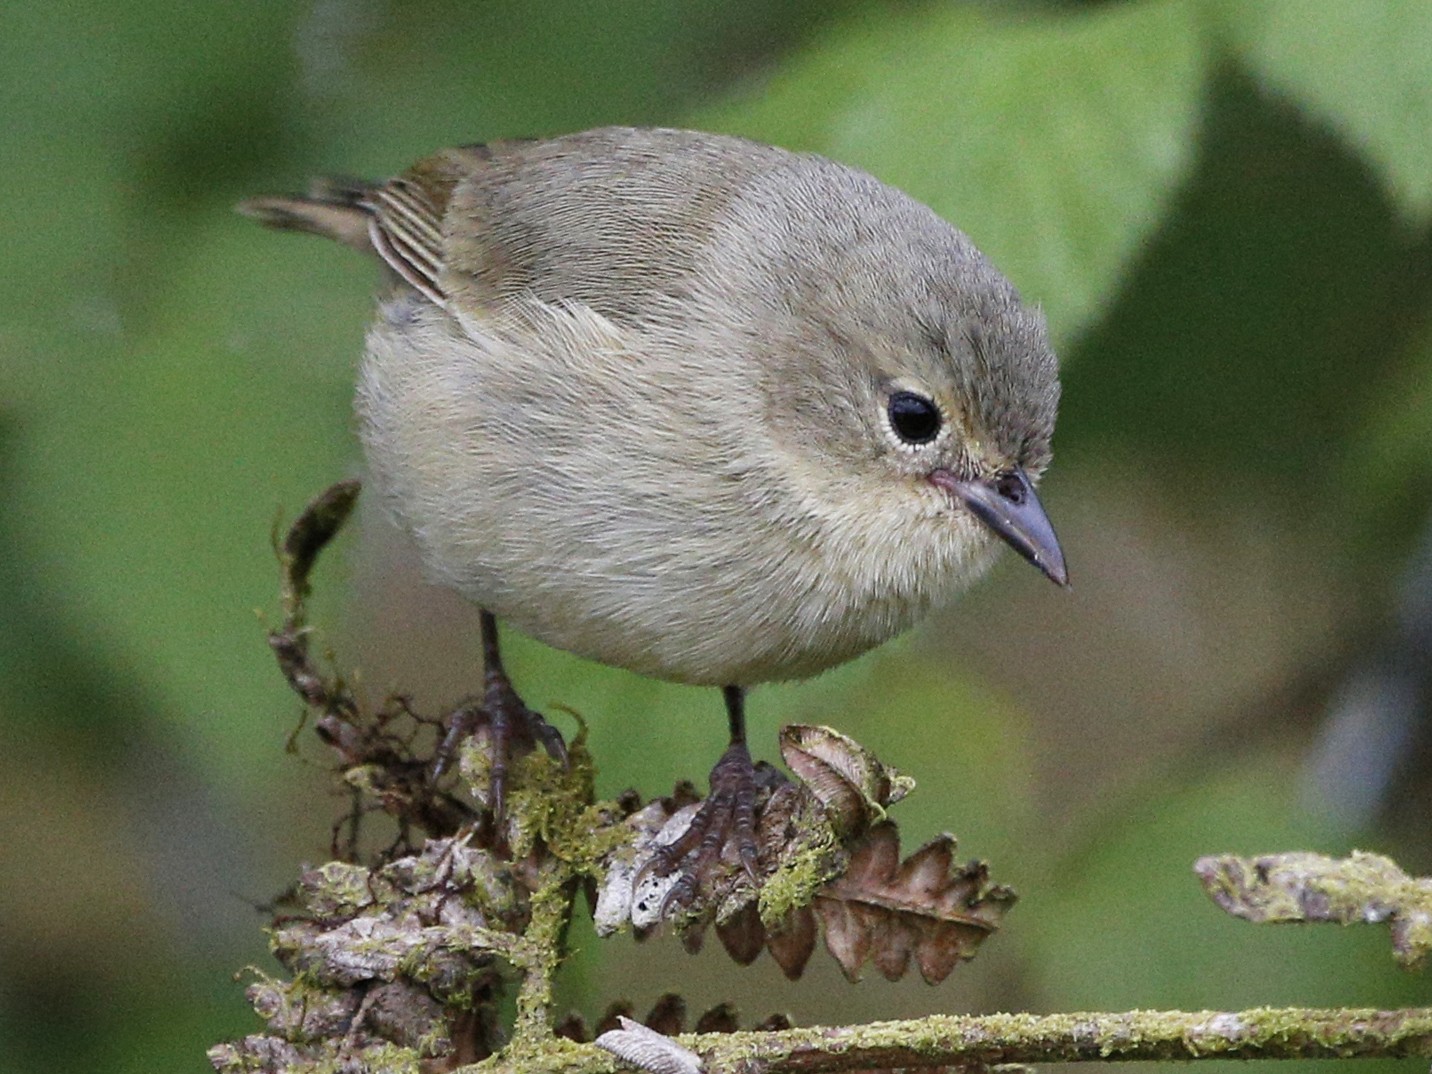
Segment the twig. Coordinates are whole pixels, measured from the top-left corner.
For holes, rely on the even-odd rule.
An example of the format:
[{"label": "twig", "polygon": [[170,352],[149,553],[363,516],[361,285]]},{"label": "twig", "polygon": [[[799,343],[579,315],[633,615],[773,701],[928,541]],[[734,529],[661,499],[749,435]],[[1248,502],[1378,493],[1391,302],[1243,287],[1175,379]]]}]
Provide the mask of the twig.
[{"label": "twig", "polygon": [[[770,1032],[681,1035],[674,1040],[700,1057],[705,1071],[740,1074],[819,1074],[826,1071],[903,1069],[1036,1062],[1395,1057],[1432,1057],[1432,1007],[1396,1010],[1260,1008],[1238,1012],[1148,1012],[1039,1015],[940,1016],[845,1027],[818,1027]],[[541,1056],[497,1057],[482,1069],[563,1074],[611,1074],[619,1068],[612,1055],[596,1046],[562,1042]]]},{"label": "twig", "polygon": [[[430,765],[387,727],[393,716],[414,716],[404,703],[367,720],[340,679],[324,676],[310,659],[305,604],[314,558],[352,508],[358,486],[344,482],[325,493],[300,517],[279,549],[284,568],[284,624],[270,639],[290,683],[320,715],[319,731],[339,752],[350,787],[433,837],[404,857],[375,866],[338,862],[306,872],[297,890],[300,913],[275,925],[274,951],[294,976],[289,982],[260,980],[250,996],[271,1031],[211,1049],[211,1062],[225,1074],[344,1069],[450,1069],[465,1062],[471,1074],[612,1074],[624,1058],[652,1074],[810,1074],[913,1070],[949,1072],[1043,1062],[1432,1056],[1432,1007],[1397,1010],[1304,1009],[946,1016],[862,1025],[676,1035],[682,1011],[648,1029],[631,1022],[602,1039],[621,1055],[556,1035],[552,988],[576,894],[584,883],[618,889],[620,852],[638,833],[656,834],[681,811],[677,801],[597,803],[582,734],[572,741],[565,765],[533,750],[514,771],[512,806],[500,831],[465,802],[433,788]],[[827,730],[806,729],[783,743],[783,756],[809,783],[776,785],[760,821],[787,863],[815,853],[819,867],[776,904],[784,915],[825,897],[861,907],[861,930],[849,943],[827,940],[828,947],[859,953],[841,964],[851,973],[870,955],[888,977],[903,974],[912,952],[927,980],[941,978],[999,923],[1013,893],[987,882],[982,866],[952,869],[953,840],[942,836],[903,861],[884,809],[909,788],[861,747]],[[1207,858],[1196,867],[1208,891],[1226,910],[1254,920],[1388,923],[1400,962],[1415,967],[1432,952],[1432,879],[1410,878],[1388,859],[1360,853],[1342,862],[1309,853],[1250,858]],[[498,958],[519,975],[511,1037],[498,1053],[497,1005],[502,986]],[[773,938],[722,938],[736,959],[749,962],[764,941],[786,970]],[[467,781],[483,782],[483,743],[474,740],[461,771]],[[799,966],[815,946],[812,928],[773,934],[803,936]],[[752,920],[764,919],[769,886]]]},{"label": "twig", "polygon": [[1249,921],[1280,923],[1327,922],[1340,924],[1387,923],[1390,929],[1394,956],[1405,969],[1418,970],[1425,966],[1432,951],[1432,878],[1411,878],[1387,857],[1355,850],[1351,856],[1341,860],[1303,851],[1246,858],[1230,855],[1204,857],[1193,866],[1208,895],[1226,912]]},{"label": "twig", "polygon": [[351,725],[356,713],[356,702],[344,685],[318,671],[310,656],[306,601],[310,591],[310,576],[319,553],[341,528],[356,504],[361,485],[357,480],[336,483],[311,502],[290,527],[280,543],[275,535],[275,547],[281,562],[283,626],[269,634],[269,643],[290,686],[321,716],[321,725],[329,728],[328,734],[336,739],[355,734]]},{"label": "twig", "polygon": [[574,874],[566,864],[553,860],[543,865],[537,889],[532,896],[530,921],[521,939],[523,950],[521,957],[512,959],[523,975],[516,1001],[517,1015],[513,1033],[513,1044],[523,1048],[551,1039],[553,1018],[551,1012],[553,981],[561,961],[563,948],[561,938],[570,916],[576,885]]}]

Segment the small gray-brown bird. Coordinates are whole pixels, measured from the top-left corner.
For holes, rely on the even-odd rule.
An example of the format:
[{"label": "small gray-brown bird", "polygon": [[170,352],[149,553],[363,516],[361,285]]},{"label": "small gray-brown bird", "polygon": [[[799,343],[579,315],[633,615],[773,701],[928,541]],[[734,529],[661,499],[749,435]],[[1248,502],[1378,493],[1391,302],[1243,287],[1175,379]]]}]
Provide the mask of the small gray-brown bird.
[{"label": "small gray-brown bird", "polygon": [[829,159],[692,131],[608,128],[548,140],[467,146],[439,152],[384,184],[319,184],[308,198],[256,198],[240,208],[269,226],[315,232],[376,255],[389,271],[362,365],[357,404],[370,471],[398,520],[415,538],[428,574],[481,607],[489,718],[498,745],[492,792],[500,812],[507,747],[513,737],[553,742],[551,730],[519,701],[501,668],[495,616],[557,648],[663,680],[723,687],[732,738],[700,815],[660,864],[664,873],[730,838],[754,874],[754,775],[744,736],[743,693],[754,683],[810,676],[881,644],[960,591],[1006,542],[1058,584],[1068,581],[1061,549],[1032,487],[1047,466],[1060,385],[1043,321],[962,233],[901,192]]}]

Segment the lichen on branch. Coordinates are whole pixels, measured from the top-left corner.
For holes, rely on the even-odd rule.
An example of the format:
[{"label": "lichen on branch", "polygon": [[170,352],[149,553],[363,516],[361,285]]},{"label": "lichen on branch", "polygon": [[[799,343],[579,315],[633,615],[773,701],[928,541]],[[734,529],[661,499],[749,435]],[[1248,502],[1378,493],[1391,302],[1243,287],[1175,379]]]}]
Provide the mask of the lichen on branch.
[{"label": "lichen on branch", "polygon": [[[953,865],[954,838],[943,835],[901,862],[898,833],[886,811],[915,786],[853,741],[828,728],[793,726],[782,731],[781,748],[795,781],[766,765],[758,807],[759,854],[753,876],[729,855],[700,856],[692,896],[668,907],[671,878],[652,874],[658,847],[677,838],[701,800],[689,784],[644,804],[634,792],[598,801],[583,730],[556,756],[526,744],[507,759],[505,810],[489,803],[493,749],[481,699],[461,699],[446,717],[424,716],[398,696],[372,712],[314,659],[307,605],[316,558],[348,517],[358,494],[357,482],[343,482],[317,497],[278,544],[284,622],[269,638],[282,673],[304,703],[354,805],[334,831],[335,862],[304,872],[273,924],[271,950],[293,979],[259,978],[248,995],[269,1030],[213,1049],[210,1059],[219,1071],[325,1071],[350,1065],[435,1070],[492,1058],[508,1063],[561,1051],[551,997],[565,933],[581,889],[596,893],[599,932],[673,928],[693,950],[712,926],[729,954],[744,965],[768,948],[789,977],[800,976],[824,927],[827,947],[852,978],[868,960],[893,980],[913,965],[932,983],[969,958],[1002,921],[1015,896],[1008,888],[990,883],[984,864]],[[379,851],[361,851],[360,823],[374,813],[396,821],[398,836]],[[502,996],[514,993],[516,1015],[510,1028],[497,1023]],[[456,739],[457,766],[438,763]]]},{"label": "lichen on branch", "polygon": [[1387,857],[1355,850],[1348,858],[1333,858],[1318,854],[1299,852],[1246,857],[1227,855],[1200,858],[1194,868],[1208,895],[1224,911],[1251,922],[1286,923],[1386,923],[1390,930],[1394,957],[1404,968],[1415,971],[1425,968],[1432,953],[1432,878],[1411,878]]},{"label": "lichen on branch", "polygon": [[[328,864],[304,871],[271,926],[271,947],[289,979],[257,974],[247,993],[266,1030],[210,1049],[210,1061],[221,1074],[374,1070],[435,1074],[473,1065],[487,1074],[611,1074],[619,1056],[652,1074],[692,1074],[693,1070],[770,1074],[911,1070],[976,1071],[1003,1064],[1068,1061],[1432,1056],[1432,1008],[1391,1011],[1310,1009],[948,1016],[840,1027],[793,1028],[779,1016],[739,1033],[734,1009],[723,1004],[703,1014],[687,1036],[681,997],[666,996],[639,1025],[620,1001],[609,1008],[593,1044],[580,1017],[559,1018],[551,1002],[566,929],[585,889],[604,934],[672,927],[693,950],[712,927],[728,953],[743,965],[767,949],[790,978],[800,976],[823,929],[826,947],[852,979],[867,962],[893,980],[915,966],[931,984],[944,978],[1001,926],[1015,895],[989,879],[983,863],[954,864],[954,838],[943,834],[902,860],[898,832],[886,812],[914,786],[853,741],[827,728],[788,727],[780,745],[794,781],[771,769],[763,775],[756,876],[727,854],[704,865],[695,897],[671,908],[647,866],[661,842],[677,839],[700,799],[689,783],[646,803],[632,791],[606,801],[595,798],[592,760],[581,730],[560,757],[530,747],[509,760],[507,810],[494,813],[484,792],[492,762],[481,722],[460,742],[457,768],[436,763],[459,713],[481,717],[482,702],[462,700],[448,717],[423,716],[397,696],[372,713],[312,658],[306,603],[315,559],[349,514],[359,488],[348,481],[319,496],[279,544],[284,620],[269,638],[284,677],[302,699],[354,805]],[[1404,965],[1425,963],[1432,943],[1432,881],[1409,878],[1387,859],[1361,853],[1341,862],[1309,854],[1205,858],[1198,874],[1221,907],[1254,921],[1385,921]],[[359,822],[376,812],[396,822],[398,836],[378,851],[360,851]],[[510,1027],[497,1012],[516,1007]]]}]

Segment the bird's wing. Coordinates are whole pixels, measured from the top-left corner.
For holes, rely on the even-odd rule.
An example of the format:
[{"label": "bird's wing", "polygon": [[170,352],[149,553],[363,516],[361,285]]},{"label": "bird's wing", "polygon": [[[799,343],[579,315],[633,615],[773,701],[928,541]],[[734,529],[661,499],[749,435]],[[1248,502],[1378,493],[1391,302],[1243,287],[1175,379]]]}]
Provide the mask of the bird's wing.
[{"label": "bird's wing", "polygon": [[788,164],[793,155],[770,147],[688,131],[608,128],[542,141],[506,141],[464,146],[435,153],[386,183],[323,180],[304,198],[257,198],[240,204],[241,211],[272,227],[316,233],[374,253],[402,279],[441,307],[475,313],[525,299],[582,305],[617,321],[643,319],[660,303],[682,296],[699,253],[728,203],[752,175]]},{"label": "bird's wing", "polygon": [[513,151],[524,143],[473,144],[444,150],[422,160],[397,177],[371,188],[363,203],[369,214],[368,228],[373,251],[403,279],[439,306],[447,307],[447,297],[442,284],[446,255],[444,226],[453,193],[458,184],[482,169],[496,156]]},{"label": "bird's wing", "polygon": [[606,128],[544,141],[498,145],[451,190],[445,221],[446,246],[439,287],[457,308],[472,312],[498,309],[517,299],[583,306],[619,324],[643,321],[659,314],[661,306],[683,298],[726,208],[752,175],[792,159],[789,153],[728,138],[688,131]]},{"label": "bird's wing", "polygon": [[237,210],[269,227],[321,235],[378,257],[396,274],[441,307],[448,303],[440,282],[444,259],[443,223],[455,185],[506,146],[522,143],[504,143],[502,147],[477,144],[448,149],[424,159],[398,176],[381,183],[345,178],[323,178],[315,181],[306,196],[259,197],[240,202]]}]

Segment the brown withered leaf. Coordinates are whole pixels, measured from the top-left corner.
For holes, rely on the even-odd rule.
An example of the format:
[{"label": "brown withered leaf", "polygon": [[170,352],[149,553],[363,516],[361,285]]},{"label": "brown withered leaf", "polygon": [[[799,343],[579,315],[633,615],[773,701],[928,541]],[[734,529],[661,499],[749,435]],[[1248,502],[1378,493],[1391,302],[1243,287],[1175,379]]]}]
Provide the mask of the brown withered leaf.
[{"label": "brown withered leaf", "polygon": [[684,998],[676,993],[666,993],[660,996],[641,1022],[646,1027],[667,1036],[673,1036],[684,1032],[687,1008]]},{"label": "brown withered leaf", "polygon": [[738,965],[750,965],[758,956],[768,940],[760,918],[758,903],[752,901],[744,906],[728,920],[716,923],[716,933],[726,951]]},{"label": "brown withered leaf", "polygon": [[969,960],[985,938],[998,927],[1017,897],[1009,887],[990,884],[983,862],[953,865],[954,837],[945,834],[929,842],[901,863],[898,832],[891,822],[877,824],[854,850],[847,873],[821,889],[812,907],[824,927],[826,944],[848,978],[855,981],[868,958],[889,981],[904,976],[912,957],[927,983],[940,983],[960,961]]},{"label": "brown withered leaf", "polygon": [[907,972],[912,957],[927,983],[939,984],[960,961],[970,960],[986,936],[997,929],[1017,897],[1009,887],[990,884],[984,863],[953,864],[954,838],[946,834],[930,842],[901,863],[897,827],[887,820],[873,827],[854,847],[845,873],[818,889],[810,905],[794,909],[777,930],[764,927],[752,906],[717,927],[717,934],[734,960],[743,965],[753,961],[763,944],[789,979],[799,978],[812,955],[820,925],[824,927],[826,945],[849,979],[857,981],[862,966],[870,960],[887,979],[897,980]]},{"label": "brown withered leaf", "polygon": [[[673,922],[687,951],[698,951],[711,924],[727,952],[740,965],[750,964],[766,948],[790,980],[802,975],[823,924],[828,948],[852,980],[869,960],[890,980],[904,976],[912,957],[926,981],[938,984],[961,961],[971,958],[986,935],[997,929],[1015,896],[1009,888],[990,884],[983,864],[953,865],[954,838],[942,835],[901,863],[897,828],[884,818],[886,809],[909,792],[914,784],[851,739],[823,726],[788,726],[781,733],[782,755],[801,782],[770,785],[760,807],[757,824],[762,880],[753,887],[736,862],[725,854]],[[677,874],[660,879],[642,865],[658,842],[677,838],[696,807],[672,808],[677,802],[657,801],[633,813],[625,821],[634,831],[635,856],[613,859],[594,914],[599,934],[608,934],[630,921],[640,936],[661,924],[668,905],[664,895]]]},{"label": "brown withered leaf", "polygon": [[[663,848],[679,841],[695,816],[697,799],[656,800],[625,818],[633,840],[612,854],[593,912],[598,934],[607,935],[629,924],[640,938],[665,922],[672,922],[688,951],[700,950],[706,929],[715,922],[722,942],[735,960],[745,965],[758,956],[767,939],[764,921],[776,919],[789,907],[808,905],[822,885],[845,872],[848,848],[914,785],[850,738],[823,726],[790,725],[781,730],[782,756],[801,782],[793,783],[768,766],[758,765],[757,835],[759,880],[753,883],[732,844],[703,859],[693,850],[679,868],[653,868]],[[794,956],[789,938],[781,949],[789,962]],[[673,898],[683,880],[689,889],[682,898]],[[779,890],[774,912],[769,892]]]},{"label": "brown withered leaf", "polygon": [[779,740],[783,760],[824,808],[828,819],[842,837],[857,836],[876,820],[883,819],[885,809],[906,796],[914,787],[914,781],[879,760],[873,753],[850,738],[828,727],[813,725],[787,725],[781,729]]},{"label": "brown withered leaf", "polygon": [[788,979],[794,980],[799,978],[815,948],[815,944],[819,931],[815,914],[810,907],[805,907],[789,915],[780,930],[768,932],[767,948]]},{"label": "brown withered leaf", "polygon": [[732,1033],[737,1031],[739,1027],[737,1010],[733,1004],[726,1002],[713,1007],[702,1013],[695,1023],[694,1029],[695,1033]]}]

